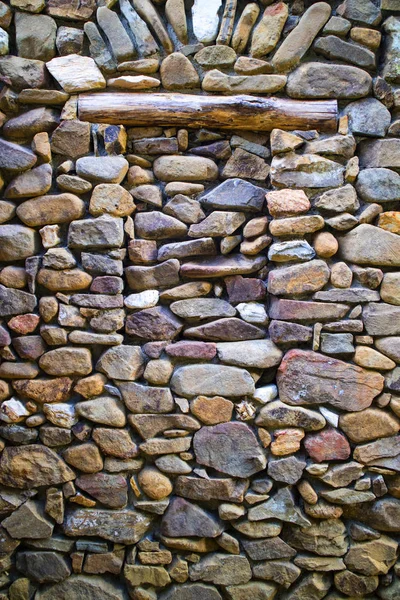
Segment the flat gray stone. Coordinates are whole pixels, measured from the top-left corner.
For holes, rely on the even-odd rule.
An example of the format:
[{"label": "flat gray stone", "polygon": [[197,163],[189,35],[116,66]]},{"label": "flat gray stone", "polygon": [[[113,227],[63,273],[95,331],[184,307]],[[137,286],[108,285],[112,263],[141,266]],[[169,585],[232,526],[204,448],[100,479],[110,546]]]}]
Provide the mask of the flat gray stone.
[{"label": "flat gray stone", "polygon": [[400,267],[400,237],[395,234],[378,227],[368,224],[361,224],[340,238],[339,245],[341,257],[346,261],[360,265],[369,265],[383,267]]},{"label": "flat gray stone", "polygon": [[391,112],[378,100],[374,98],[367,98],[350,103],[344,108],[344,114],[349,116],[349,125],[350,131],[354,134],[375,137],[384,137],[391,122]]},{"label": "flat gray stone", "polygon": [[356,67],[351,66],[326,63],[309,62],[301,65],[293,72],[289,76],[286,89],[289,96],[293,98],[320,98],[355,99],[367,96],[370,92],[372,84],[372,78],[368,73]]},{"label": "flat gray stone", "polygon": [[260,212],[263,206],[265,199],[265,190],[250,183],[242,179],[234,178],[225,181],[215,188],[203,195],[200,200],[204,206],[216,209],[237,210],[247,212]]},{"label": "flat gray stone", "polygon": [[267,463],[266,458],[251,428],[243,422],[228,422],[209,427],[203,426],[194,436],[193,445],[198,463],[235,477],[245,478],[264,469]]},{"label": "flat gray stone", "polygon": [[185,397],[193,397],[199,395],[203,395],[210,396],[219,395],[231,397],[239,397],[254,394],[254,382],[248,371],[235,367],[212,364],[183,365],[176,369],[171,379],[171,389],[176,393]]},{"label": "flat gray stone", "polygon": [[390,169],[384,168],[370,168],[361,170],[357,178],[356,185],[357,192],[365,202],[375,202],[380,203],[391,202],[400,200],[400,175],[396,172]]}]

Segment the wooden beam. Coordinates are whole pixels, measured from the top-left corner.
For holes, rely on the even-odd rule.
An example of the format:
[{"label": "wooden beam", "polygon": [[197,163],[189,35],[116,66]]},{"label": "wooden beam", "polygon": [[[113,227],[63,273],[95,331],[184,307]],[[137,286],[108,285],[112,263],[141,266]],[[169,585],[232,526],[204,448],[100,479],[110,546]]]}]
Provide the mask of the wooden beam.
[{"label": "wooden beam", "polygon": [[286,130],[309,130],[314,129],[324,132],[333,132],[337,130],[337,116],[338,110],[336,100],[307,101],[287,99],[276,97],[259,97],[244,95],[233,96],[195,95],[172,93],[106,93],[80,93],[78,103],[79,117],[82,121],[133,126],[175,126],[182,127],[269,131],[275,128]]}]

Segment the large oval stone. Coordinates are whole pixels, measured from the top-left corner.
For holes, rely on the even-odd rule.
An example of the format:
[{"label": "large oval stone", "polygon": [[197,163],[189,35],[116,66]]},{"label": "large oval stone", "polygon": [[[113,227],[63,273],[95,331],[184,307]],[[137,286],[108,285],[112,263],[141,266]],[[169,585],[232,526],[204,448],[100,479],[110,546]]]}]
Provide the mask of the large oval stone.
[{"label": "large oval stone", "polygon": [[17,209],[17,215],[25,224],[33,227],[42,226],[50,224],[68,223],[83,216],[85,211],[85,203],[78,197],[69,193],[64,193],[57,195],[48,195],[35,198],[22,203]]}]

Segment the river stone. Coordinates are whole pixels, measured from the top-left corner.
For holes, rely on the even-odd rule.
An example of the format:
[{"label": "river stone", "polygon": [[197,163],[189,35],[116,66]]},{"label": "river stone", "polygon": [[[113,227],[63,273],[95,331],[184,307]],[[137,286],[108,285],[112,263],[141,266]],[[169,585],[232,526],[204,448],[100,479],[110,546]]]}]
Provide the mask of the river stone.
[{"label": "river stone", "polygon": [[192,10],[193,31],[199,42],[208,43],[212,42],[217,38],[219,23],[219,10],[222,4],[222,0],[195,0]]},{"label": "river stone", "polygon": [[170,306],[171,311],[180,318],[187,319],[201,319],[221,317],[225,316],[227,317],[236,315],[236,309],[226,301],[218,298],[199,298],[197,299],[180,300],[172,303]]},{"label": "river stone", "polygon": [[16,224],[6,224],[4,225],[0,225],[0,261],[11,262],[11,261],[22,260],[36,254],[39,249],[39,237],[35,230]]},{"label": "river stone", "polygon": [[283,75],[272,75],[268,74],[254,75],[228,75],[216,69],[206,73],[202,83],[203,90],[207,92],[214,92],[248,94],[256,93],[259,94],[269,94],[281,90],[286,84],[287,78]]},{"label": "river stone", "polygon": [[148,529],[151,523],[151,517],[132,509],[123,510],[83,509],[78,508],[67,513],[64,523],[64,532],[69,536],[79,537],[84,536],[93,537],[93,536],[102,538],[118,544],[125,544],[129,545],[137,543],[141,539]]},{"label": "river stone", "polygon": [[185,397],[192,397],[200,395],[213,396],[219,395],[231,397],[239,397],[248,395],[252,396],[254,392],[254,382],[248,371],[235,367],[212,364],[184,365],[176,369],[171,379],[171,389],[176,393]]},{"label": "river stone", "polygon": [[35,593],[38,600],[52,600],[57,597],[60,600],[124,600],[124,594],[121,588],[113,582],[111,583],[101,576],[85,575],[78,575],[74,574],[62,582],[55,585],[43,587]]},{"label": "river stone", "polygon": [[391,122],[391,115],[389,110],[378,100],[374,98],[366,98],[348,104],[344,110],[344,114],[349,117],[349,129],[354,134],[365,136],[378,137],[384,137]]},{"label": "river stone", "polygon": [[313,352],[294,349],[290,351],[285,355],[278,371],[277,380],[281,400],[292,405],[302,405],[326,403],[346,411],[359,411],[369,407],[375,397],[383,390],[383,377],[378,373],[362,369],[354,365]]},{"label": "river stone", "polygon": [[190,567],[190,579],[193,581],[201,580],[219,585],[231,585],[247,583],[252,578],[252,573],[249,561],[245,556],[241,555],[234,556],[230,554],[214,553],[203,558],[196,564]]},{"label": "river stone", "polygon": [[0,284],[0,316],[4,317],[32,312],[34,309],[37,303],[36,297],[32,294],[15,289],[10,289]]},{"label": "river stone", "polygon": [[111,379],[115,379],[133,381],[141,376],[144,370],[144,356],[139,346],[121,345],[117,347],[111,348],[102,354],[96,365],[96,369],[106,375]]},{"label": "river stone", "polygon": [[44,62],[40,60],[34,60],[10,55],[0,57],[0,75],[9,80],[14,91],[19,92],[27,88],[41,88],[45,86],[48,79]]},{"label": "river stone", "polygon": [[295,261],[309,261],[315,257],[315,251],[306,240],[291,240],[287,241],[275,243],[270,246],[268,253],[268,259],[274,262],[281,263]]},{"label": "river stone", "polygon": [[157,306],[152,308],[142,310],[128,316],[126,320],[126,333],[136,339],[140,341],[146,340],[147,341],[171,340],[178,336],[183,327],[182,321],[178,318],[165,306]]},{"label": "river stone", "polygon": [[334,35],[329,35],[318,39],[317,39],[313,47],[317,54],[320,54],[333,61],[336,60],[342,60],[353,64],[364,69],[371,70],[375,68],[376,61],[374,52],[360,45],[348,42]]},{"label": "river stone", "polygon": [[245,340],[259,339],[265,337],[265,330],[235,317],[229,317],[212,321],[206,324],[186,329],[184,333],[185,337],[211,341],[234,342]]},{"label": "river stone", "polygon": [[388,138],[390,139],[376,140],[365,140],[361,142],[359,149],[360,166],[366,168],[400,168],[400,162],[398,157],[400,146],[400,138]]},{"label": "river stone", "polygon": [[256,186],[249,182],[238,178],[228,179],[213,189],[201,196],[200,201],[204,206],[220,210],[237,210],[247,212],[258,212],[262,210],[265,198],[265,189]]},{"label": "river stone", "polygon": [[387,337],[383,337],[375,340],[375,344],[377,349],[394,361],[400,364],[400,337],[391,336]]},{"label": "river stone", "polygon": [[249,521],[257,521],[269,519],[279,519],[279,520],[299,525],[303,527],[309,527],[311,524],[309,520],[304,517],[300,509],[296,504],[293,496],[290,487],[282,487],[274,495],[265,502],[249,509],[248,514]]},{"label": "river stone", "polygon": [[123,404],[117,399],[113,397],[99,396],[94,399],[76,403],[75,406],[77,414],[80,416],[96,423],[107,425],[111,427],[123,427],[126,423],[126,418]]},{"label": "river stone", "polygon": [[123,399],[129,411],[135,414],[150,413],[150,414],[159,413],[167,413],[172,411],[174,407],[174,401],[169,387],[155,387],[142,385],[135,382],[117,381],[117,384]]},{"label": "river stone", "polygon": [[185,236],[187,232],[187,226],[179,220],[173,217],[157,211],[138,213],[135,217],[135,229],[137,234],[142,238],[150,240],[160,240],[168,238],[173,238]]},{"label": "river stone", "polygon": [[29,226],[36,227],[41,227],[45,225],[67,223],[80,218],[85,214],[85,204],[79,197],[69,193],[62,193],[57,195],[52,195],[42,196],[23,202],[17,209],[17,215],[23,223]]},{"label": "river stone", "polygon": [[141,437],[145,439],[156,437],[159,433],[163,433],[164,431],[178,429],[188,431],[197,431],[200,427],[198,421],[191,416],[172,413],[174,414],[165,414],[159,415],[155,414],[141,415],[130,415],[129,418],[131,424]]},{"label": "river stone", "polygon": [[55,129],[59,122],[59,112],[50,108],[43,107],[41,108],[36,108],[21,114],[8,120],[3,127],[3,132],[6,137],[14,140],[18,140],[22,141],[32,139],[37,133],[46,132],[50,132]]},{"label": "river stone", "polygon": [[9,516],[2,521],[2,525],[12,538],[19,538],[34,539],[49,538],[52,534],[54,526],[52,522],[44,513],[43,507],[30,499]]},{"label": "river stone", "polygon": [[278,400],[275,400],[262,407],[256,421],[257,426],[264,426],[268,428],[293,427],[303,428],[306,431],[313,431],[322,429],[326,423],[324,417],[318,412],[301,407],[290,406]]},{"label": "river stone", "polygon": [[270,272],[268,279],[268,292],[274,295],[287,295],[291,296],[300,295],[317,291],[324,287],[329,280],[330,272],[324,260],[312,260],[301,264],[279,268]]},{"label": "river stone", "polygon": [[158,260],[160,261],[175,258],[183,258],[202,255],[217,255],[217,250],[214,242],[210,237],[207,237],[191,240],[166,244],[160,247],[158,251]]},{"label": "river stone", "polygon": [[28,197],[40,196],[48,192],[51,187],[52,181],[52,167],[48,164],[43,164],[38,167],[16,176],[8,185],[4,193],[4,198],[17,199]]},{"label": "river stone", "polygon": [[234,275],[243,275],[252,273],[262,268],[266,262],[266,258],[260,255],[253,257],[247,257],[241,254],[236,254],[225,257],[221,256],[206,258],[202,258],[185,263],[181,267],[181,274],[190,278],[203,278],[222,277]]},{"label": "river stone", "polygon": [[197,462],[232,476],[241,478],[245,478],[264,469],[266,465],[266,458],[253,432],[247,424],[238,422],[230,422],[208,427],[202,427],[194,436],[193,444]]},{"label": "river stone", "polygon": [[325,63],[309,62],[298,67],[294,72],[289,75],[286,91],[291,98],[322,98],[355,99],[367,96],[370,92],[372,84],[372,79],[370,75],[364,71],[356,67],[351,66]]},{"label": "river stone", "polygon": [[214,181],[218,176],[218,169],[216,164],[211,159],[195,156],[161,156],[154,161],[153,166],[155,175],[159,180],[167,182],[180,181],[186,182],[199,181]]},{"label": "river stone", "polygon": [[226,343],[217,343],[217,351],[219,360],[223,363],[240,367],[267,369],[279,365],[282,355],[282,351],[269,340],[257,340]]},{"label": "river stone", "polygon": [[188,58],[182,52],[174,52],[165,58],[162,62],[160,69],[161,80],[163,87],[167,90],[185,90],[199,87],[200,81],[198,73]]},{"label": "river stone", "polygon": [[65,92],[70,93],[76,93],[99,89],[106,87],[106,82],[101,72],[92,58],[85,56],[81,56],[77,54],[68,54],[70,55],[54,58],[46,63],[46,67],[54,78],[60,85]]},{"label": "river stone", "polygon": [[343,184],[343,176],[344,170],[343,166],[331,160],[315,154],[296,155],[295,153],[288,153],[284,155],[273,156],[270,175],[272,184],[278,187],[301,188],[313,188],[336,187]]},{"label": "river stone", "polygon": [[191,225],[188,234],[191,237],[200,238],[204,236],[213,237],[225,237],[233,234],[245,221],[245,214],[240,212],[214,211],[203,220],[200,223]]},{"label": "river stone", "polygon": [[366,265],[396,267],[400,267],[400,238],[395,234],[378,227],[368,224],[361,224],[340,238],[339,245],[341,255],[344,260],[360,265]]},{"label": "river stone", "polygon": [[369,335],[387,336],[396,335],[400,335],[400,326],[399,321],[400,311],[400,307],[389,304],[381,303],[368,303],[363,310],[363,319],[366,330]]},{"label": "river stone", "polygon": [[199,600],[201,597],[201,600],[223,600],[215,587],[199,583],[193,583],[191,584],[174,585],[162,596],[162,600]]},{"label": "river stone", "polygon": [[222,533],[224,528],[222,522],[211,513],[206,511],[200,507],[182,498],[174,497],[171,501],[168,508],[161,521],[161,534],[170,537],[203,537],[214,538],[218,536]]},{"label": "river stone", "polygon": [[170,259],[160,264],[152,266],[130,266],[125,269],[126,278],[129,288],[137,292],[140,292],[148,290],[153,290],[161,287],[174,286],[180,283],[179,275],[180,265],[178,259]]},{"label": "river stone", "polygon": [[25,171],[34,166],[37,161],[37,156],[30,150],[24,147],[4,139],[0,137],[0,168],[13,173],[20,171]]},{"label": "river stone", "polygon": [[42,355],[39,362],[41,368],[49,375],[62,376],[71,376],[78,375],[82,376],[87,375],[92,372],[92,363],[90,350],[86,348],[80,348],[66,347],[52,350]]},{"label": "river stone", "polygon": [[123,219],[114,217],[107,215],[103,215],[93,219],[78,220],[71,222],[68,231],[68,246],[71,248],[83,249],[90,248],[98,248],[102,249],[120,247],[123,243],[124,236]]},{"label": "river stone", "polygon": [[129,163],[124,157],[120,156],[94,157],[91,156],[79,158],[76,163],[76,171],[79,176],[92,182],[99,183],[121,183],[128,171]]},{"label": "river stone", "polygon": [[41,486],[46,486],[55,485],[75,479],[75,474],[57,454],[53,450],[42,445],[27,445],[16,447],[8,446],[3,451],[0,457],[0,482],[4,485],[24,489],[29,489]]}]

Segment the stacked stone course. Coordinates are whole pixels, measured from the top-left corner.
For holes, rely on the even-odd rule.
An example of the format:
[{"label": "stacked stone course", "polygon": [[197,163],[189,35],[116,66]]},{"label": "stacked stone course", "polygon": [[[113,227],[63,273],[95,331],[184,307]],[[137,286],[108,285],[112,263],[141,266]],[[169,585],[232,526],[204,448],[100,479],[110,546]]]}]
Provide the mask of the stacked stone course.
[{"label": "stacked stone course", "polygon": [[[400,0],[287,1],[175,0],[0,0],[0,457],[0,600],[398,600],[400,596],[400,225]],[[112,113],[112,96],[149,101],[160,93],[194,112],[195,98],[236,96],[231,128],[216,117],[203,127],[164,123],[161,111],[155,122],[126,123],[117,110],[111,122],[90,116],[90,101]],[[337,122],[331,114],[327,127],[294,129],[289,118],[285,126],[247,130],[235,120],[241,107],[252,105],[239,95],[297,101],[306,109],[311,101],[338,101]]]}]

